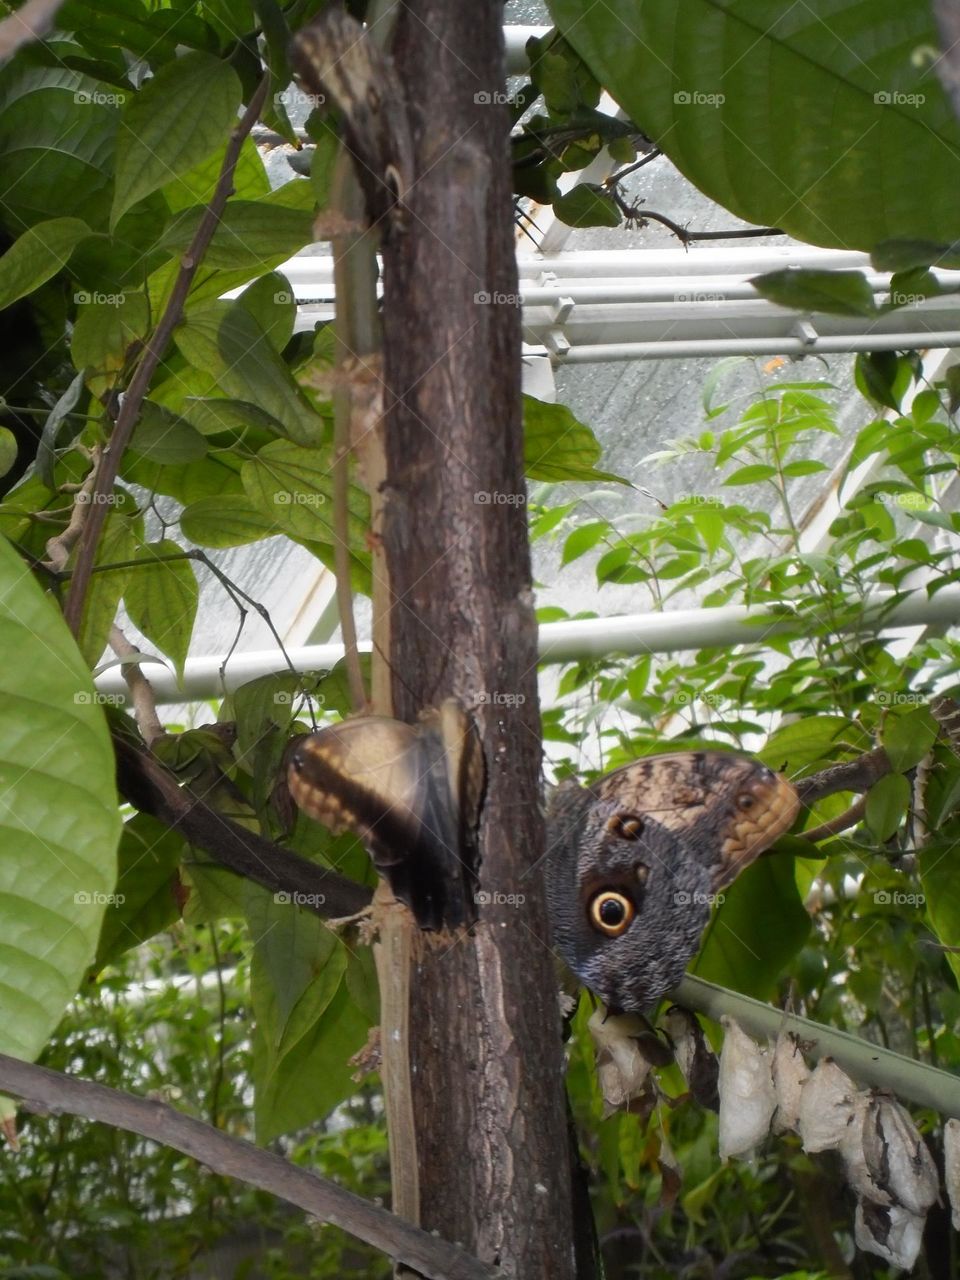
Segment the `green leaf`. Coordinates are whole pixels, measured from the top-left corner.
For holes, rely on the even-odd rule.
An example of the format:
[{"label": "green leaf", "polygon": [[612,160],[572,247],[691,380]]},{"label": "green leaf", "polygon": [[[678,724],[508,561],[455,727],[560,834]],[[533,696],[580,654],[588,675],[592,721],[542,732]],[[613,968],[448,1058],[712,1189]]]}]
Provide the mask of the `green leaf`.
[{"label": "green leaf", "polygon": [[[926,914],[935,935],[944,946],[960,949],[960,896],[957,892],[957,886],[960,881],[960,843],[955,839],[937,839],[919,849],[917,854],[920,877],[926,901]],[[960,982],[960,950],[947,953],[946,958],[959,984]]]},{"label": "green leaf", "polygon": [[255,404],[283,425],[291,440],[304,445],[318,445],[323,439],[324,421],[309,405],[286,366],[254,317],[239,304],[217,304],[190,311],[175,333],[175,341],[182,354],[195,369],[212,374],[227,396]]},{"label": "green leaf", "polygon": [[18,447],[16,437],[7,427],[0,427],[0,477],[5,476],[14,467],[18,454]]},{"label": "green leaf", "polygon": [[163,407],[147,400],[144,404],[129,446],[133,452],[165,466],[192,462],[206,455],[208,447],[203,435],[186,420]]},{"label": "green leaf", "polygon": [[[242,268],[255,275],[292,256],[312,240],[312,213],[261,201],[234,199],[229,201],[204,257],[203,268],[220,269]],[[202,206],[185,209],[170,223],[159,243],[159,248],[178,256],[184,253],[193,239],[205,210]]]},{"label": "green leaf", "polygon": [[279,272],[274,271],[264,275],[243,291],[237,299],[237,304],[253,316],[276,351],[282,352],[293,334],[297,309],[296,298],[286,277]]},{"label": "green leaf", "polygon": [[800,477],[828,470],[827,463],[812,459],[801,459],[786,464],[783,468],[783,475],[788,478]]},{"label": "green leaf", "polygon": [[[304,1033],[293,1048],[277,1061],[270,1061],[263,1044],[263,1035],[258,1022],[254,1042],[254,1075],[256,1094],[256,1136],[258,1143],[264,1143],[281,1134],[293,1132],[327,1115],[356,1089],[350,1057],[361,1049],[366,1041],[370,1024],[353,1000],[345,982],[341,985],[323,1013]],[[306,1078],[314,1082],[309,1090],[302,1087]]]},{"label": "green leaf", "polygon": [[872,289],[864,274],[856,271],[823,271],[790,267],[782,270],[751,278],[749,282],[766,299],[786,308],[850,316],[874,316],[877,310]]},{"label": "green leaf", "polygon": [[837,758],[838,748],[852,727],[846,717],[837,715],[825,715],[801,718],[780,727],[771,734],[759,755],[763,762],[773,769],[782,770],[792,776],[799,770],[818,762]]},{"label": "green leaf", "polygon": [[[894,352],[880,351],[871,353],[857,353],[855,365],[855,379],[857,387],[865,397],[899,413],[902,399],[912,382],[912,371],[908,360]],[[882,432],[885,438],[890,436],[891,423],[884,421],[865,428],[861,435],[873,428]]]},{"label": "green leaf", "polygon": [[36,463],[38,474],[50,490],[55,489],[54,474],[54,467],[56,444],[61,425],[77,403],[84,386],[84,375],[81,370],[73,379],[51,410],[44,425],[37,451]]},{"label": "green leaf", "polygon": [[560,565],[565,565],[575,560],[590,550],[606,535],[610,533],[610,525],[605,521],[597,521],[581,525],[572,531],[565,541]]},{"label": "green leaf", "polygon": [[540,401],[533,396],[523,395],[523,405],[525,470],[529,478],[544,481],[561,481],[568,480],[629,482],[614,474],[599,470],[595,466],[602,454],[601,447],[589,427],[579,421],[565,405]]},{"label": "green leaf", "polygon": [[865,816],[867,825],[874,837],[880,844],[890,839],[897,831],[909,805],[911,791],[909,782],[902,774],[891,774],[878,780],[867,794]]},{"label": "green leaf", "polygon": [[182,676],[197,611],[199,588],[192,562],[183,556],[183,549],[170,539],[146,544],[137,551],[135,558],[140,564],[131,572],[124,594],[124,603],[131,620],[144,636],[175,662],[178,676]]},{"label": "green leaf", "polygon": [[[287,441],[276,441],[259,450],[256,456],[242,464],[241,475],[247,498],[267,519],[272,518],[274,532],[285,532],[296,538],[333,543],[333,486],[330,460],[316,449],[308,449]],[[365,492],[351,483],[348,499],[350,544],[358,550],[363,547],[368,521],[368,501]]]},{"label": "green leaf", "polygon": [[338,136],[327,127],[324,132],[317,140],[311,160],[310,180],[317,205],[321,208],[325,208],[329,201],[334,170],[340,146]]},{"label": "green leaf", "polygon": [[[881,742],[890,760],[894,773],[903,773],[917,765],[933,744],[939,734],[938,726],[926,706],[922,706],[902,715],[888,715],[884,720],[881,731]],[[882,695],[878,695],[878,701],[882,700]]]},{"label": "green leaf", "polygon": [[61,616],[8,543],[0,537],[0,698],[3,708],[0,730],[0,951],[0,1051],[28,1060],[35,1058],[55,1028],[95,954],[104,908],[116,878],[116,851],[121,831],[112,747],[89,673]]},{"label": "green leaf", "polygon": [[254,439],[259,439],[264,431],[275,437],[284,435],[282,424],[259,407],[244,401],[222,397],[187,397],[182,401],[181,415],[204,435],[214,435],[223,432],[243,432],[248,428]]},{"label": "green leaf", "polygon": [[180,516],[180,527],[184,537],[199,546],[221,548],[245,545],[277,533],[275,522],[266,516],[243,495],[224,494],[197,499],[185,507]]},{"label": "green leaf", "polygon": [[78,310],[71,343],[71,356],[75,368],[88,372],[87,382],[94,394],[100,396],[114,384],[117,373],[124,365],[129,347],[144,338],[149,328],[149,309],[146,297],[142,292],[121,292],[115,295],[85,292],[75,294]]},{"label": "green leaf", "polygon": [[960,242],[946,245],[921,240],[895,239],[880,242],[871,253],[872,264],[878,272],[899,272],[927,268],[934,265],[950,268],[960,267]]},{"label": "green leaf", "polygon": [[[258,886],[248,886],[247,915],[255,946],[251,977],[251,992],[256,1022],[255,1057],[254,1061],[258,1142],[297,1128],[328,1113],[352,1087],[347,1059],[363,1044],[368,1023],[351,998],[344,982],[347,965],[347,949],[319,917],[292,904],[289,894],[268,894]],[[294,1086],[305,1070],[318,1087],[304,1090]]]},{"label": "green leaf", "polygon": [[115,227],[126,210],[179,175],[186,174],[225,142],[235,121],[242,95],[240,82],[232,68],[223,60],[201,52],[191,52],[162,67],[123,107],[117,144],[115,190],[111,214],[111,228]]},{"label": "green leaf", "polygon": [[64,268],[74,248],[93,233],[86,223],[75,217],[62,217],[39,223],[25,231],[0,258],[0,311],[33,291]]},{"label": "green leaf", "polygon": [[892,236],[950,243],[957,235],[956,195],[952,169],[942,158],[960,153],[960,127],[937,78],[916,51],[941,48],[929,5],[898,0],[833,0],[829,6],[785,6],[773,0],[610,0],[589,7],[580,0],[549,0],[549,10],[558,28],[628,115],[703,193],[749,223],[779,228],[809,243],[868,250]]},{"label": "green leaf", "polygon": [[94,966],[98,971],[131,948],[139,945],[175,922],[180,916],[177,869],[183,856],[184,842],[182,837],[146,813],[137,813],[124,824],[119,849],[119,873],[113,902],[104,915]]},{"label": "green leaf", "polygon": [[[91,667],[101,658],[131,571],[127,569],[104,569],[92,574],[85,600],[78,641],[82,653]],[[142,522],[133,499],[126,491],[118,489],[109,497],[112,509],[106,520],[97,550],[95,565],[102,566],[131,560],[135,555]]]},{"label": "green leaf", "polygon": [[775,466],[765,464],[752,464],[738,469],[722,481],[723,485],[749,485],[770,479],[777,475]]},{"label": "green leaf", "polygon": [[554,214],[563,222],[572,227],[590,227],[595,226],[618,227],[622,219],[621,212],[612,197],[601,187],[583,182],[574,187],[570,192],[557,198],[553,203]]},{"label": "green leaf", "polygon": [[810,932],[811,922],[800,898],[796,883],[793,857],[780,854],[760,859],[748,868],[724,891],[705,935],[704,944],[690,971],[708,980],[759,999],[769,999],[784,968],[804,944]]}]

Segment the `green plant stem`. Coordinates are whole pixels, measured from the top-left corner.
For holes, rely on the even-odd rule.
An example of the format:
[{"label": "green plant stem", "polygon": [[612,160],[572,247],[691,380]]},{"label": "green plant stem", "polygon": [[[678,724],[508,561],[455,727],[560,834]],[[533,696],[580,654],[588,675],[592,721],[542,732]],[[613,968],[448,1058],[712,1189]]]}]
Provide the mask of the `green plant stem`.
[{"label": "green plant stem", "polygon": [[934,1109],[943,1115],[960,1118],[960,1077],[904,1056],[839,1030],[796,1015],[786,1013],[752,998],[731,991],[688,974],[670,996],[675,1002],[717,1021],[725,1015],[735,1020],[744,1031],[757,1038],[775,1038],[783,1032],[792,1032],[801,1039],[804,1052],[815,1058],[831,1057],[861,1085],[889,1090],[901,1099]]}]

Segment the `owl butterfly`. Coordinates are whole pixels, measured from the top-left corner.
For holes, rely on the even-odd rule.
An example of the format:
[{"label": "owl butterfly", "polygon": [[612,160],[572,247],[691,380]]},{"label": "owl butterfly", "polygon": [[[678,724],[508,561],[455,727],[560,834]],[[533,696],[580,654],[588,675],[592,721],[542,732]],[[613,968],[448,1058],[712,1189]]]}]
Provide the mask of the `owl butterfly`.
[{"label": "owl butterfly", "polygon": [[699,945],[714,895],[793,824],[800,804],[792,784],[751,758],[726,752],[696,751],[651,756],[607,774],[586,787],[567,782],[557,789],[548,814],[547,891],[554,943],[576,976],[614,1011],[648,1012],[679,981]]},{"label": "owl butterfly", "polygon": [[483,755],[475,728],[452,698],[411,726],[389,717],[362,716],[327,727],[300,740],[292,751],[287,777],[292,796],[302,811],[337,833],[348,830],[362,838],[379,872],[388,880],[395,895],[411,909],[421,929],[452,927],[473,920],[477,865],[476,834],[484,777]]}]

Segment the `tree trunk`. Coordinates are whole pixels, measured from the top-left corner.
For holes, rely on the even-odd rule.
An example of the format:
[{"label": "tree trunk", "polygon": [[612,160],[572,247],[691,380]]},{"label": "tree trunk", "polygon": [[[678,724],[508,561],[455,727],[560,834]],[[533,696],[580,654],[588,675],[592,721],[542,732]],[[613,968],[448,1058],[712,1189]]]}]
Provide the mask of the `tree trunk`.
[{"label": "tree trunk", "polygon": [[386,249],[384,329],[388,411],[383,539],[391,591],[390,646],[395,714],[406,721],[450,695],[476,710],[488,772],[480,835],[482,859],[479,922],[460,938],[420,938],[411,980],[410,1033],[422,1224],[518,1277],[563,1280],[574,1275],[570,1160],[564,1108],[559,1011],[541,878],[534,868],[544,841],[539,789],[540,741],[534,618],[526,521],[520,393],[520,331],[499,3],[407,0],[398,22],[393,54],[409,106],[416,158],[407,229],[392,235]]}]

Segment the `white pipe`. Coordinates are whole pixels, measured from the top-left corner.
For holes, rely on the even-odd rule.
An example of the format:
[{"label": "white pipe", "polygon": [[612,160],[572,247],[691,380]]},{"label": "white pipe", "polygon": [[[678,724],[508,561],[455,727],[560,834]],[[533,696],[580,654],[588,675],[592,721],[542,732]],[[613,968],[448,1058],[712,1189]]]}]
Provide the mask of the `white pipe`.
[{"label": "white pipe", "polygon": [[558,365],[649,359],[715,357],[733,355],[759,356],[764,355],[803,355],[885,350],[905,350],[960,346],[960,331],[933,331],[924,332],[886,333],[817,337],[810,342],[774,334],[762,337],[734,339],[700,339],[673,342],[619,343],[576,346],[555,355]]},{"label": "white pipe", "polygon": [[526,44],[530,37],[534,36],[541,37],[550,31],[551,27],[516,25],[504,26],[506,67],[507,75],[516,75],[524,73],[530,67],[526,52]]},{"label": "white pipe", "polygon": [[[717,607],[542,624],[539,630],[539,656],[545,663],[562,663],[619,654],[632,655],[672,652],[762,642],[769,636],[804,630],[804,618],[779,618],[765,611],[744,606]],[[212,657],[193,658],[186,661],[183,681],[178,685],[174,672],[159,659],[151,659],[146,672],[160,703],[174,703],[218,697],[253,679],[289,669],[278,650],[233,654],[221,676],[222,658]],[[889,594],[875,596],[858,619],[841,630],[883,632],[907,626],[937,624],[960,625],[960,586],[942,590],[930,599],[920,590],[891,606]],[[330,670],[344,653],[339,643],[288,649],[291,662],[296,671]],[[97,691],[105,699],[125,701],[127,692],[119,667],[112,667],[96,678]],[[370,643],[360,644],[361,651],[369,652]]]}]

